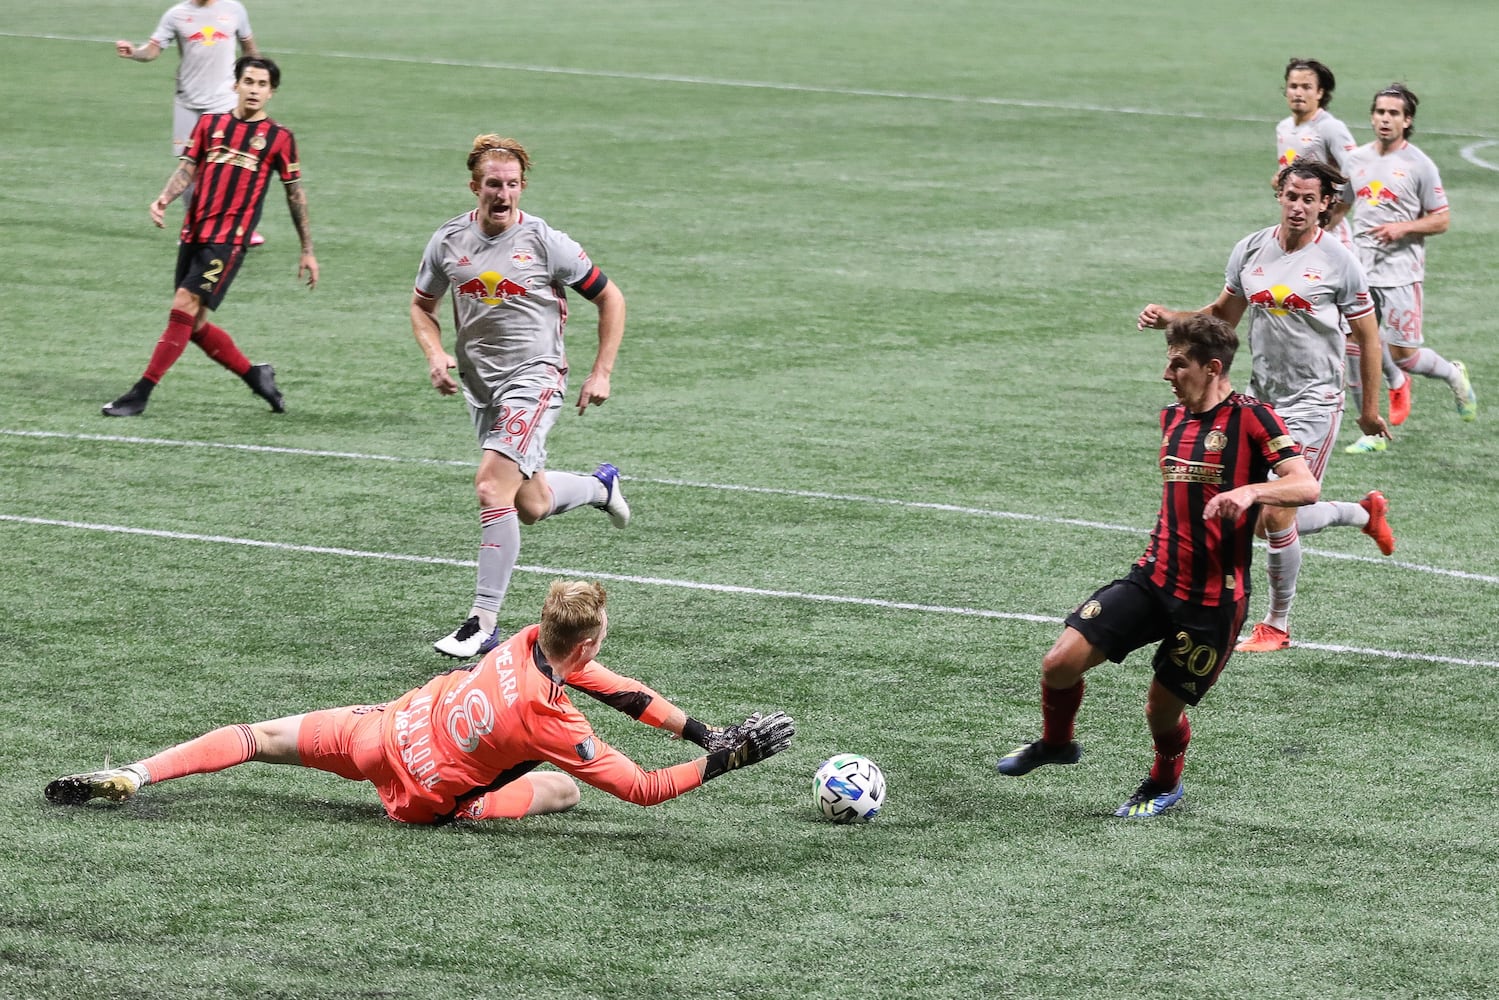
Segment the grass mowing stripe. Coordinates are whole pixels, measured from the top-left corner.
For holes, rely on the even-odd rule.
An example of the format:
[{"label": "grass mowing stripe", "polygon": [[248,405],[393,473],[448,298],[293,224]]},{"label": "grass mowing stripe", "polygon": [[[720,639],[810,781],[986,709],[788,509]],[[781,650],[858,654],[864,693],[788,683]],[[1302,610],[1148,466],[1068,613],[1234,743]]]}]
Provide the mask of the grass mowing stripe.
[{"label": "grass mowing stripe", "polygon": [[[560,567],[517,565],[514,571],[541,575],[590,578],[615,582],[822,603],[844,604],[886,609],[1057,625],[1064,621],[1060,617],[837,595],[819,594],[607,572]],[[291,552],[475,568],[475,561],[231,537],[13,515],[0,514],[0,522],[34,525],[263,548]],[[1499,668],[1499,662],[1391,650],[1297,642],[1297,647],[1327,652],[1356,654],[1391,659],[1467,666]]]},{"label": "grass mowing stripe", "polygon": [[[851,494],[687,480],[682,479],[625,475],[624,480],[672,486],[919,509],[981,517],[1053,524],[1140,535],[1148,534],[1145,529],[1075,518],[1064,518],[951,504]],[[218,449],[308,457],[331,458],[475,468],[476,463],[465,460],[446,460],[248,444],[8,429],[0,428],[0,435],[7,436],[163,446]],[[1499,584],[1499,576],[1303,546],[1303,553],[1338,560],[1390,567],[1473,582]],[[1259,548],[1264,549],[1264,542],[1256,542]]]},{"label": "grass mowing stripe", "polygon": [[[752,89],[908,101],[1036,109],[1040,110],[1155,117],[1169,119],[1274,124],[1282,119],[1257,115],[1232,115],[1099,104],[863,88],[840,87],[771,81],[740,80],[677,74],[620,71],[482,60],[429,58],[388,54],[278,48],[277,53],[319,58],[477,69],[741,89]],[[0,37],[90,43],[105,43],[113,40],[86,36],[0,32]],[[1426,135],[1488,138],[1488,132],[1477,129],[1448,130],[1423,128]]]}]

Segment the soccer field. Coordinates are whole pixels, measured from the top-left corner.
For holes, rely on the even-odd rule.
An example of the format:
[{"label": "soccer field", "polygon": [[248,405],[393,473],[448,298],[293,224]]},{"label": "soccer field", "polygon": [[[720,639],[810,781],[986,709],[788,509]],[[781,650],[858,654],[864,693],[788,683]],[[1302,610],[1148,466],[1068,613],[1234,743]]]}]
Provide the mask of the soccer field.
[{"label": "soccer field", "polygon": [[[284,72],[270,115],[296,132],[322,280],[311,293],[296,284],[297,241],[279,190],[217,320],[256,362],[274,363],[290,412],[279,417],[191,346],[137,420],[98,414],[139,375],[166,320],[177,248],[146,214],[169,173],[173,52],[142,66],[115,57],[114,38],[145,39],[167,2],[58,0],[1,14],[0,463],[0,997],[1026,998],[1481,998],[1499,981],[1499,352],[1493,306],[1499,210],[1498,8],[1454,1],[1324,8],[1288,3],[649,3],[338,5],[245,0],[260,47]],[[1112,819],[1152,759],[1142,711],[1151,651],[1091,672],[1078,726],[1083,762],[1011,781],[994,774],[996,757],[1039,733],[1038,667],[1066,612],[1140,556],[1160,498],[1157,410],[1171,402],[1160,334],[1134,330],[1146,302],[1197,308],[1217,295],[1234,241],[1279,218],[1269,190],[1283,66],[1292,54],[1320,58],[1339,74],[1332,110],[1367,142],[1369,96],[1399,78],[1422,98],[1413,138],[1440,166],[1454,223],[1428,245],[1427,343],[1469,366],[1483,409],[1464,424],[1443,385],[1417,378],[1413,414],[1384,455],[1332,457],[1323,496],[1388,495],[1399,548],[1391,559],[1346,527],[1308,537],[1289,652],[1234,659],[1193,718],[1185,804],[1149,824]],[[527,625],[554,577],[599,578],[611,592],[607,663],[712,723],[784,707],[799,723],[790,751],[648,811],[586,788],[574,811],[512,823],[414,829],[386,821],[372,788],[316,772],[257,764],[153,787],[122,807],[49,807],[40,791],[55,776],[133,760],[217,726],[393,697],[451,665],[430,648],[469,608],[477,543],[473,437],[461,401],[435,394],[406,319],[413,278],[432,230],[473,203],[463,158],[482,131],[519,137],[535,159],[523,207],[579,240],[629,300],[629,322],[609,402],[580,418],[568,407],[548,440],[552,469],[619,465],[636,518],[624,533],[590,510],[527,527],[501,627]],[[885,769],[890,801],[870,826],[834,827],[812,808],[811,774],[833,752],[864,753]],[[691,758],[692,748],[580,697],[600,736],[651,768]],[[593,358],[593,311],[573,301],[571,395]],[[1251,619],[1264,612],[1263,551],[1257,553]]]}]

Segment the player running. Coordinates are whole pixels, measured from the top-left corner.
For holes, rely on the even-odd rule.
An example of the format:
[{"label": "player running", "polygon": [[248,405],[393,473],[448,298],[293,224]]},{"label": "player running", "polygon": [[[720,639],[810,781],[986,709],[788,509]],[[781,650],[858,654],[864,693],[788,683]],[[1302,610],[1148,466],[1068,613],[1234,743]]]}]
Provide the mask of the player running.
[{"label": "player running", "polygon": [[174,296],[168,323],[142,376],[127,392],[102,408],[103,415],[115,417],[141,416],[154,389],[191,341],[240,378],[277,413],[286,410],[270,364],[252,365],[228,333],[208,320],[211,311],[218,309],[242,263],[249,238],[260,217],[273,171],[282,179],[290,213],[302,246],[297,276],[315,288],[319,264],[314,256],[295,140],[291,132],[268,117],[265,108],[280,83],[280,68],[270,59],[246,56],[236,62],[234,87],[239,101],[232,112],[202,116],[198,121],[179,166],[149,210],[155,226],[164,229],[165,207],[190,187],[193,191],[180,234]]},{"label": "player running", "polygon": [[1017,748],[998,761],[998,773],[1016,778],[1046,764],[1076,764],[1082,753],[1075,737],[1075,720],[1084,695],[1084,673],[1108,659],[1118,663],[1135,649],[1159,641],[1145,710],[1156,753],[1149,775],[1113,815],[1140,820],[1154,817],[1182,801],[1185,754],[1192,731],[1184,708],[1196,704],[1215,683],[1228,660],[1247,611],[1254,528],[1262,504],[1288,508],[1316,502],[1321,488],[1282,419],[1270,406],[1232,390],[1228,374],[1238,346],[1237,333],[1221,318],[1182,312],[1166,323],[1167,362],[1163,375],[1178,400],[1159,415],[1163,437],[1158,460],[1164,484],[1161,507],[1146,550],[1127,576],[1099,589],[1066,618],[1064,631],[1043,659],[1041,683],[1042,738]]},{"label": "player running", "polygon": [[[1252,367],[1251,394],[1275,407],[1299,444],[1314,477],[1321,480],[1341,422],[1346,345],[1340,323],[1345,319],[1358,346],[1364,382],[1376,385],[1379,373],[1378,331],[1363,274],[1353,252],[1319,227],[1346,178],[1324,162],[1301,157],[1281,171],[1278,197],[1282,211],[1281,224],[1248,235],[1235,245],[1226,267],[1224,288],[1215,301],[1199,310],[1234,325],[1248,312]],[[1396,544],[1386,518],[1389,503],[1377,489],[1358,502],[1321,501],[1297,510],[1273,505],[1262,510],[1259,531],[1268,543],[1269,610],[1238,651],[1263,652],[1290,647],[1289,617],[1301,564],[1300,537],[1336,525],[1359,526],[1389,556]],[[1374,398],[1363,398],[1357,423],[1366,435],[1388,436],[1390,432]],[[1152,303],[1139,314],[1139,328],[1161,328],[1184,314]]]},{"label": "player running", "polygon": [[[762,761],[790,746],[795,722],[783,712],[751,716],[737,726],[718,730],[694,720],[649,687],[611,672],[594,659],[607,636],[606,594],[597,582],[553,581],[544,600],[540,623],[527,627],[474,664],[445,673],[385,704],[336,708],[247,725],[225,726],[124,767],[58,778],[43,793],[53,804],[76,805],[95,799],[128,801],[144,786],[190,775],[210,773],[251,761],[302,766],[373,784],[390,819],[417,824],[519,817],[570,810],[580,800],[578,787],[568,775],[634,804],[649,806],[679,796],[726,772]],[[645,723],[694,742],[709,753],[669,768],[647,771],[596,736],[586,718],[572,704],[562,686],[574,687]],[[567,773],[532,772],[546,762]]]},{"label": "player running", "polygon": [[[516,140],[489,134],[477,136],[466,160],[477,208],[445,222],[428,242],[417,275],[409,314],[413,333],[426,358],[431,385],[443,396],[463,392],[482,452],[475,480],[481,529],[475,597],[465,621],[433,645],[441,654],[464,659],[485,651],[499,638],[497,615],[518,557],[521,527],[587,504],[606,511],[615,527],[624,528],[631,517],[615,465],[604,463],[591,475],[545,471],[546,439],[564,404],[568,368],[563,341],[569,287],[596,306],[598,348],[575,404],[580,415],[610,398],[610,378],[625,328],[625,298],[576,241],[519,208],[531,162],[526,149]],[[456,331],[454,355],[445,351],[437,312],[440,301],[451,291]]]},{"label": "player running", "polygon": [[[1357,149],[1349,159],[1350,185],[1355,194],[1354,243],[1368,280],[1383,343],[1403,373],[1443,380],[1455,396],[1458,415],[1467,422],[1477,418],[1477,397],[1463,361],[1449,361],[1423,344],[1425,238],[1447,232],[1450,224],[1450,210],[1436,164],[1409,140],[1419,98],[1403,84],[1393,83],[1376,94],[1370,107],[1375,140]],[[1391,423],[1399,423],[1410,410],[1410,380],[1403,375],[1401,388],[1391,391]],[[1365,435],[1344,450],[1352,454],[1385,451],[1385,439]]]}]

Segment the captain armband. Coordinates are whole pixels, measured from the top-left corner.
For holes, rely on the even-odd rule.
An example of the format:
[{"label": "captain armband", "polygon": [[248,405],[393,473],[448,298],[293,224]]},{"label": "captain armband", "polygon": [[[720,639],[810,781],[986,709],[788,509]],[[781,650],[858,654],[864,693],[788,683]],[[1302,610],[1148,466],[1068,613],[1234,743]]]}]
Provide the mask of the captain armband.
[{"label": "captain armband", "polygon": [[591,301],[595,300],[608,285],[608,277],[595,265],[586,276],[569,286]]}]

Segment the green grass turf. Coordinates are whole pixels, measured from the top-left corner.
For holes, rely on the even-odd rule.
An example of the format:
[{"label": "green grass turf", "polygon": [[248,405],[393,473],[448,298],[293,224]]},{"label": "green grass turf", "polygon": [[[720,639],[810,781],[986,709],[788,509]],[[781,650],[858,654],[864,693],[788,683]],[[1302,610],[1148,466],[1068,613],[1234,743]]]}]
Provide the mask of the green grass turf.
[{"label": "green grass turf", "polygon": [[[137,376],[165,320],[175,248],[144,211],[167,175],[171,53],[147,67],[116,60],[108,42],[146,37],[162,5],[62,0],[0,17],[3,333],[0,348],[0,728],[0,997],[437,997],[1487,997],[1499,973],[1495,751],[1499,728],[1499,534],[1492,278],[1499,209],[1492,45],[1499,15],[1479,4],[1367,2],[1337,24],[1299,4],[816,4],[554,3],[520,11],[458,1],[424,14],[405,4],[251,4],[257,37],[286,73],[270,112],[298,134],[323,282],[312,294],[295,287],[295,238],[278,194],[219,318],[255,360],[275,363],[292,411],[280,419],[194,350],[173,369],[142,420],[107,422],[97,412]],[[1166,402],[1159,337],[1132,329],[1144,302],[1195,307],[1215,295],[1232,242],[1276,217],[1266,187],[1281,68],[1292,53],[1322,57],[1340,75],[1334,110],[1365,140],[1367,95],[1400,77],[1423,97],[1416,139],[1441,167],[1455,222],[1431,247],[1426,326],[1433,347],[1468,362],[1486,409],[1463,425],[1441,385],[1417,384],[1415,412],[1385,456],[1332,459],[1327,496],[1390,495],[1400,549],[1391,561],[1346,529],[1309,538],[1291,652],[1234,661],[1194,718],[1186,805],[1147,826],[1108,819],[1150,760],[1141,711],[1149,654],[1095,672],[1079,722],[1084,761],[1011,782],[992,773],[996,756],[1037,731],[1036,671],[1064,612],[1138,556],[1158,499],[1155,411]],[[427,644],[457,621],[473,584],[472,440],[461,404],[432,394],[405,318],[411,278],[431,230],[471,204],[461,163],[473,134],[516,134],[537,159],[524,207],[578,237],[629,298],[629,330],[607,407],[561,421],[550,441],[553,468],[621,464],[637,520],[621,533],[587,510],[528,530],[504,621],[528,622],[554,569],[606,576],[614,619],[606,660],[713,722],[784,705],[801,723],[790,752],[661,807],[642,811],[588,789],[574,812],[518,823],[430,831],[386,823],[370,789],[322,774],[257,765],[153,788],[123,808],[48,808],[39,789],[57,774],[135,758],[218,725],[394,696],[442,667]],[[886,768],[891,802],[873,826],[839,829],[814,818],[809,775],[833,751],[865,752]],[[683,746],[589,703],[599,733],[650,767],[685,759]],[[570,337],[577,369],[591,360],[591,310],[583,307]]]}]

